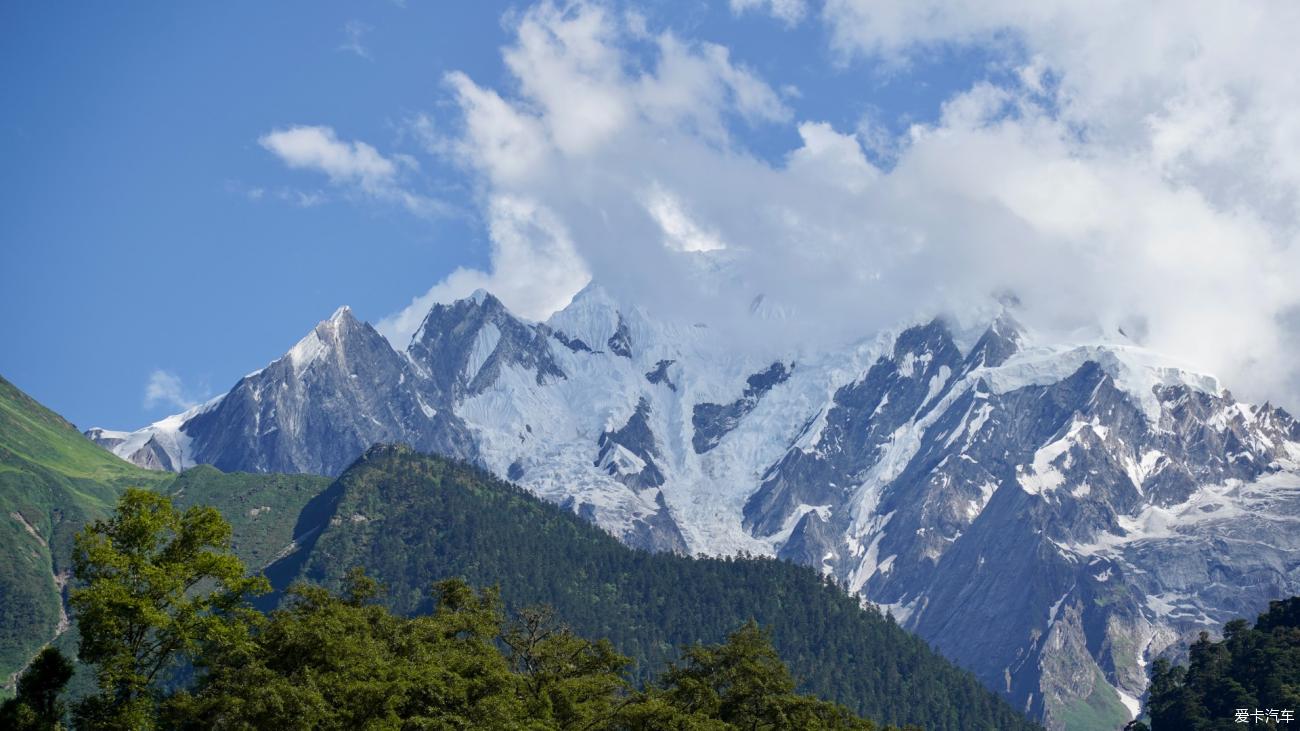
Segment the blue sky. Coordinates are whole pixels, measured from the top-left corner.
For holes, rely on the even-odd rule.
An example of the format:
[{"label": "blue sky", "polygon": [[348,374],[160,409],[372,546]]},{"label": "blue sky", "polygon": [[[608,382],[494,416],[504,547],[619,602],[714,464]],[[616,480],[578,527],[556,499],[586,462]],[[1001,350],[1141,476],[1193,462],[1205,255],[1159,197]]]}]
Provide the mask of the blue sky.
[{"label": "blue sky", "polygon": [[[761,293],[797,314],[792,330],[865,336],[919,313],[977,310],[997,293],[1016,292],[1022,321],[1063,337],[1124,331],[1139,344],[1225,377],[1239,394],[1300,405],[1300,382],[1288,365],[1300,359],[1300,155],[1300,78],[1269,69],[1290,68],[1299,10],[1267,1],[1235,14],[1208,0],[1131,7],[1044,0],[1029,14],[1018,0],[761,0],[501,3],[387,1],[367,3],[6,3],[0,9],[8,40],[0,49],[0,294],[0,373],[81,427],[135,428],[214,394],[277,357],[342,303],[398,339],[430,303],[488,285],[521,314],[542,318],[593,277],[646,307],[724,309]],[[724,271],[726,283],[695,287],[701,271]]]},{"label": "blue sky", "polygon": [[[454,215],[422,218],[393,205],[357,203],[308,174],[287,168],[256,141],[273,128],[296,124],[327,124],[347,138],[365,139],[387,151],[420,154],[402,123],[416,114],[454,117],[441,76],[456,69],[485,84],[504,84],[500,48],[511,39],[502,17],[513,8],[508,3],[230,3],[187,5],[168,3],[99,4],[11,3],[0,9],[8,37],[0,61],[0,160],[0,268],[7,272],[0,299],[5,311],[0,373],[80,426],[136,427],[177,409],[165,399],[146,406],[143,393],[151,373],[161,369],[180,377],[186,399],[221,393],[243,374],[275,358],[341,303],[373,322],[399,309],[457,266],[483,266],[487,255],[486,235],[464,171],[422,154],[421,188],[459,208]],[[944,58],[904,76],[832,64],[822,30],[810,25],[792,31],[770,16],[736,15],[717,3],[665,3],[644,7],[647,15],[687,36],[728,45],[734,57],[777,84],[795,84],[803,95],[792,103],[810,115],[851,128],[869,110],[893,124],[934,117],[942,98],[986,71],[963,56]],[[739,144],[759,155],[779,158],[798,142],[793,127],[748,128]],[[349,27],[362,29],[357,40],[366,56],[348,49]],[[299,196],[322,196],[319,203],[303,205]]]}]

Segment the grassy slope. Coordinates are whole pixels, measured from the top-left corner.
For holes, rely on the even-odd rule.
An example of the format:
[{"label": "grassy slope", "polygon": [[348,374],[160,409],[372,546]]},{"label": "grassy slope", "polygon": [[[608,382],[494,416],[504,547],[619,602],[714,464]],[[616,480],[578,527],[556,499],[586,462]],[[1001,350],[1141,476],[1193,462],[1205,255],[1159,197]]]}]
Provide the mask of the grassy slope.
[{"label": "grassy slope", "polygon": [[[72,537],[85,523],[108,515],[122,491],[129,487],[166,491],[182,508],[205,503],[219,508],[233,524],[235,550],[252,568],[261,568],[290,541],[294,521],[305,504],[329,484],[329,479],[306,475],[268,475],[226,474],[205,465],[178,475],[141,469],[115,456],[86,439],[73,425],[39,404],[9,382],[0,377],[0,697],[10,690],[11,678],[42,646],[54,639],[60,627],[62,602],[56,578],[69,575]],[[55,644],[71,650],[66,636]]]},{"label": "grassy slope", "polygon": [[1062,711],[1061,716],[1065,729],[1072,731],[1109,731],[1122,728],[1130,719],[1127,708],[1123,704],[1117,693],[1106,681],[1099,671],[1097,671],[1093,691],[1088,697],[1077,701]]},{"label": "grassy slope", "polygon": [[55,577],[68,574],[72,536],[84,523],[107,514],[121,491],[128,487],[161,488],[175,476],[143,470],[120,459],[87,440],[71,424],[38,403],[0,377],[0,683],[8,683],[9,677],[54,636],[59,626],[61,603]]},{"label": "grassy slope", "polygon": [[291,544],[295,522],[306,503],[330,485],[331,478],[309,475],[224,473],[211,466],[200,465],[184,472],[168,485],[165,491],[181,509],[196,505],[209,505],[217,508],[233,527],[233,549],[251,570],[260,571]]},{"label": "grassy slope", "polygon": [[508,607],[548,604],[581,635],[609,640],[639,663],[633,670],[642,681],[657,670],[684,643],[718,641],[751,616],[772,631],[774,644],[808,691],[842,702],[866,716],[889,723],[918,723],[929,729],[1028,729],[1036,727],[978,683],[974,676],[948,663],[920,640],[825,581],[812,570],[769,559],[697,559],[635,551],[570,513],[469,466],[390,447],[375,448],[306,508],[296,530],[303,548],[267,570],[279,587],[295,576],[332,585],[352,566],[363,566],[388,587],[388,600],[399,612],[427,611],[431,583],[457,574],[480,586],[498,585]]}]

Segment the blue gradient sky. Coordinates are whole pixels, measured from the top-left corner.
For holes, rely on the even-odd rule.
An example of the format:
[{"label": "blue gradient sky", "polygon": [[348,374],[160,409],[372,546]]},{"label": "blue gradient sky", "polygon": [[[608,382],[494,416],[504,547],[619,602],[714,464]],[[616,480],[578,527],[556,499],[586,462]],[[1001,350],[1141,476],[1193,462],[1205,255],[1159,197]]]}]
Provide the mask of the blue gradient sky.
[{"label": "blue gradient sky", "polygon": [[[145,403],[149,376],[160,369],[180,378],[182,398],[196,400],[225,391],[242,375],[269,363],[341,303],[372,322],[398,310],[458,266],[485,266],[488,239],[464,171],[422,150],[405,125],[419,113],[450,125],[457,114],[441,77],[457,69],[484,86],[509,88],[499,49],[509,41],[510,3],[409,2],[137,3],[4,3],[0,12],[7,39],[0,49],[0,297],[0,374],[82,427],[134,428],[179,409],[164,398]],[[895,132],[935,118],[944,99],[981,79],[1005,73],[979,49],[929,52],[902,69],[836,61],[820,24],[790,26],[762,13],[733,14],[725,3],[685,2],[639,4],[652,25],[691,39],[719,43],[775,88],[791,85],[800,93],[785,99],[797,118],[824,120],[849,131],[866,115]],[[350,196],[316,175],[289,169],[256,142],[272,128],[328,124],[343,138],[365,140],[388,155],[412,154],[421,166],[415,185],[453,208],[450,216],[416,216],[395,205]],[[793,124],[735,129],[737,147],[764,159],[778,160],[799,144]],[[349,49],[349,27],[360,27],[359,49]]]}]

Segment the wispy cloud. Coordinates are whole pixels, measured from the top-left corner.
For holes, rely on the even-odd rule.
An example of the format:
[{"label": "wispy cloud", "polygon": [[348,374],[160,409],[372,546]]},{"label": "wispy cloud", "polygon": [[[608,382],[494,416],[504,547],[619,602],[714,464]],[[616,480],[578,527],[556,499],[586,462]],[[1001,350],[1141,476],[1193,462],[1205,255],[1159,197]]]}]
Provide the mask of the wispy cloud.
[{"label": "wispy cloud", "polygon": [[159,406],[172,407],[181,410],[188,409],[199,403],[201,399],[188,391],[177,374],[161,369],[156,369],[150,374],[146,384],[143,403],[146,409],[153,409]]},{"label": "wispy cloud", "polygon": [[338,50],[352,53],[366,60],[373,60],[367,48],[363,43],[363,38],[373,27],[356,20],[350,20],[344,24],[343,29],[345,40],[338,48]]},{"label": "wispy cloud", "polygon": [[788,25],[793,26],[803,20],[808,11],[808,0],[730,0],[730,7],[733,13],[738,15],[751,10],[765,11]]},{"label": "wispy cloud", "polygon": [[[394,203],[417,215],[444,215],[449,208],[441,201],[413,191],[406,183],[407,176],[418,169],[418,163],[408,155],[385,156],[366,142],[341,140],[331,127],[299,125],[272,131],[259,138],[258,143],[291,168],[323,173],[334,186],[376,200]],[[320,192],[297,195],[296,202],[305,206],[316,205],[324,199]]]}]

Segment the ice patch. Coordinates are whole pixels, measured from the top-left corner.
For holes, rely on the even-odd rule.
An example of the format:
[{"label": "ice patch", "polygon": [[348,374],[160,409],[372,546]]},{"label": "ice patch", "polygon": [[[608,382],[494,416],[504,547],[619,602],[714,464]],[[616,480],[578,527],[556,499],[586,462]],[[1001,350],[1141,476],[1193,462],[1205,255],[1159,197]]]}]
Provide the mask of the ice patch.
[{"label": "ice patch", "polygon": [[1026,493],[1037,495],[1056,490],[1065,482],[1065,476],[1052,465],[1059,457],[1067,452],[1072,445],[1072,441],[1067,436],[1037,450],[1031,465],[1017,467],[1017,482]]},{"label": "ice patch", "polygon": [[1132,397],[1153,424],[1158,423],[1161,408],[1154,392],[1156,386],[1183,385],[1213,395],[1223,395],[1223,390],[1216,378],[1187,369],[1168,365],[1171,359],[1141,348],[1114,344],[1092,344],[1076,346],[1038,346],[1025,348],[997,367],[976,369],[974,373],[983,376],[995,393],[1004,393],[1028,386],[1042,386],[1056,383],[1068,377],[1089,361],[1097,362],[1113,379],[1117,387]]},{"label": "ice patch", "polygon": [[468,356],[464,372],[466,382],[472,382],[495,351],[501,339],[501,333],[495,324],[489,322],[482,327],[476,336],[474,343]]},{"label": "ice patch", "polygon": [[427,404],[421,395],[417,393],[416,398],[419,407],[426,417],[431,419],[436,415],[437,410]]},{"label": "ice patch", "polygon": [[328,351],[328,346],[320,337],[315,329],[294,345],[286,355],[296,377],[301,377],[301,373]]},{"label": "ice patch", "polygon": [[1115,688],[1116,691],[1121,701],[1129,712],[1129,720],[1135,719],[1140,715],[1141,709],[1141,703],[1139,699],[1127,693],[1123,689]]}]

